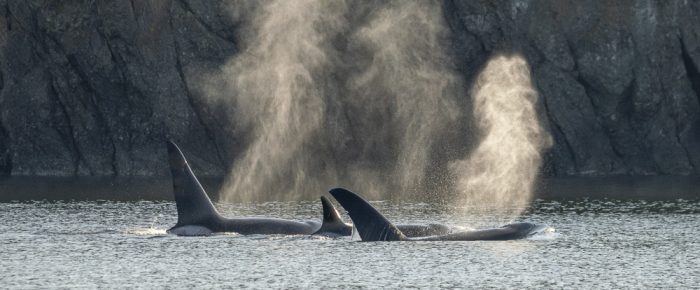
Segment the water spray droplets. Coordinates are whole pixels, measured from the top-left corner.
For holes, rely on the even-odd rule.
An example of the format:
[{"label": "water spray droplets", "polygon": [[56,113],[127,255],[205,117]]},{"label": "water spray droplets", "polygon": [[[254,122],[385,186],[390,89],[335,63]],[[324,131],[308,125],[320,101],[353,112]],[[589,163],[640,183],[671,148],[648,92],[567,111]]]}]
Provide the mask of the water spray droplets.
[{"label": "water spray droplets", "polygon": [[[233,107],[232,126],[238,128],[245,147],[232,150],[239,153],[220,196],[227,201],[247,201],[266,198],[291,199],[314,197],[335,185],[347,186],[369,197],[423,193],[435,194],[462,202],[465,208],[484,205],[518,209],[530,201],[544,150],[549,146],[550,138],[540,125],[536,109],[538,95],[531,82],[528,63],[520,56],[497,56],[488,62],[476,80],[471,93],[474,111],[468,113],[463,78],[452,66],[452,56],[447,52],[449,34],[440,3],[429,1],[402,1],[382,3],[336,2],[311,0],[291,1],[276,0],[258,3],[250,12],[254,16],[244,25],[249,33],[242,40],[243,50],[224,67],[220,76],[226,85],[210,86],[209,94],[216,96],[219,104]],[[472,117],[480,134],[469,133],[468,116]],[[347,45],[337,45],[337,39],[345,39]],[[468,153],[469,144],[477,145]]]},{"label": "water spray droplets", "polygon": [[551,138],[541,125],[536,110],[538,95],[531,82],[529,66],[522,56],[516,55],[509,56],[501,55],[493,58],[488,62],[478,77],[472,92],[474,104],[474,115],[482,132],[482,137],[476,149],[464,160],[453,162],[451,168],[457,177],[456,189],[465,204],[497,206],[503,208],[513,208],[514,212],[532,200],[535,181],[540,169],[543,151],[551,145]]}]

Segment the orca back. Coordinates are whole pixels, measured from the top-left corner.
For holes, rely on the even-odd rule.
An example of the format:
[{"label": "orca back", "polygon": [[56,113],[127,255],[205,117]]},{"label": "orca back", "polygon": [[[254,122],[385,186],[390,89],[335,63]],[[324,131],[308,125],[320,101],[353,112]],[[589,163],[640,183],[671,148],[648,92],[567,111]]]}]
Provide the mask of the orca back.
[{"label": "orca back", "polygon": [[444,235],[424,237],[422,238],[418,238],[415,240],[430,241],[499,241],[524,239],[536,233],[542,226],[540,226],[532,223],[523,222],[519,223],[515,223],[509,224],[496,228],[482,229],[470,231],[453,233]]},{"label": "orca back", "polygon": [[363,241],[395,241],[406,240],[405,235],[395,226],[365,200],[357,194],[342,188],[330,189],[330,194],[347,210],[359,234]]},{"label": "orca back", "polygon": [[190,225],[200,225],[207,226],[217,223],[221,218],[205,191],[193,173],[187,161],[177,145],[168,140],[167,147],[170,167],[173,183],[173,191],[178,214],[178,221],[175,227]]}]

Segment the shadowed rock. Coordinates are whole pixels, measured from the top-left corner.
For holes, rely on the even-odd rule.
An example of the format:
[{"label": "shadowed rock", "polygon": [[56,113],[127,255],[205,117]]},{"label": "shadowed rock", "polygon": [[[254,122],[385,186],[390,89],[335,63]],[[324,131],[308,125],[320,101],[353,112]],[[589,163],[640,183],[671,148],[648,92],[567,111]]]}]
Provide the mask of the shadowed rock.
[{"label": "shadowed rock", "polygon": [[[201,91],[202,79],[237,54],[238,24],[246,17],[244,8],[225,6],[225,1],[100,1],[5,1],[0,1],[0,128],[0,175],[167,175],[167,166],[163,161],[162,141],[174,138],[191,153],[191,163],[205,175],[224,175],[241,146],[231,146],[246,143],[244,130],[230,127],[231,107],[208,104]],[[700,112],[697,71],[700,66],[700,4],[696,1],[627,1],[611,3],[572,1],[483,1],[443,1],[444,15],[452,35],[443,45],[452,48],[454,65],[469,81],[493,52],[519,51],[529,60],[542,99],[538,113],[556,142],[545,159],[545,173],[551,175],[669,174],[700,174]],[[365,163],[381,156],[391,169],[391,155],[363,151],[362,138],[355,136],[332,146],[349,149],[326,155]],[[337,124],[362,124],[350,114],[338,114]],[[350,15],[348,35],[368,17]],[[435,148],[465,148],[462,143],[435,144]],[[338,40],[337,49],[346,51],[353,46]],[[338,66],[336,74],[345,75],[347,66]],[[369,13],[365,6],[347,13]],[[436,149],[435,158],[452,151]],[[342,111],[335,106],[346,101],[341,99],[328,109]],[[324,133],[319,141],[336,136]],[[363,63],[357,59],[349,59],[346,63]],[[348,129],[341,136],[354,136]],[[466,140],[471,132],[461,132]]]}]

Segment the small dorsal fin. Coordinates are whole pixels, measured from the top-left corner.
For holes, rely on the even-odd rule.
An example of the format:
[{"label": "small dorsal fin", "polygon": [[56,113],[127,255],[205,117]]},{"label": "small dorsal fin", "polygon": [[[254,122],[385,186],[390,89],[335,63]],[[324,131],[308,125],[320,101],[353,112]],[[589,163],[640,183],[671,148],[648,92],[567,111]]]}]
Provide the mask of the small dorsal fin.
[{"label": "small dorsal fin", "polygon": [[321,200],[323,209],[323,223],[344,223],[337,210],[328,198],[321,196]]},{"label": "small dorsal fin", "polygon": [[342,188],[330,189],[330,194],[347,210],[359,234],[363,241],[392,241],[407,240],[406,236],[395,226],[365,200],[357,194]]},{"label": "small dorsal fin", "polygon": [[321,195],[321,201],[323,209],[323,218],[321,227],[313,235],[340,236],[346,236],[350,235],[352,230],[352,226],[345,223],[341,217],[337,210],[329,199]]},{"label": "small dorsal fin", "polygon": [[167,141],[167,147],[170,169],[172,176],[174,196],[178,213],[178,222],[176,226],[195,225],[207,224],[217,220],[220,216],[203,188],[192,171],[186,159],[176,144],[171,141]]}]

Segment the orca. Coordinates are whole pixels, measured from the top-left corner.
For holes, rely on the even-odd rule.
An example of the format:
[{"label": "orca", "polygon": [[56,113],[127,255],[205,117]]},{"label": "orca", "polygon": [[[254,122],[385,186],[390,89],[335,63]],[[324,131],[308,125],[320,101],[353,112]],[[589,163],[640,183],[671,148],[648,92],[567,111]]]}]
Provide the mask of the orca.
[{"label": "orca", "polygon": [[173,184],[173,191],[178,214],[178,223],[167,232],[178,235],[207,235],[218,232],[234,232],[245,235],[254,234],[308,235],[313,234],[321,228],[321,223],[314,221],[299,221],[274,218],[251,217],[243,218],[225,218],[220,215],[191,169],[183,154],[175,143],[168,141],[167,148]]},{"label": "orca", "polygon": [[[328,236],[348,236],[352,234],[353,225],[344,222],[337,210],[329,199],[321,195],[321,200],[323,208],[323,220],[321,228],[314,234]],[[453,230],[449,227],[441,224],[429,224],[425,225],[413,224],[401,224],[396,227],[409,237],[418,237],[447,234]]]},{"label": "orca", "polygon": [[[344,222],[337,210],[327,198],[322,196],[323,216],[322,222],[312,221],[299,221],[274,218],[253,217],[243,218],[225,218],[220,215],[191,169],[184,155],[174,142],[168,140],[167,147],[169,162],[173,185],[173,191],[178,214],[178,223],[166,232],[183,236],[204,236],[219,232],[235,232],[243,235],[256,234],[305,235],[321,235],[335,237],[351,235],[353,226]],[[424,236],[448,233],[452,230],[448,227],[437,223],[427,225],[401,225],[397,226],[408,236]]]},{"label": "orca", "polygon": [[498,228],[494,228],[434,235],[422,237],[408,237],[402,230],[395,226],[365,200],[360,195],[343,188],[330,189],[330,194],[346,209],[352,220],[363,242],[364,241],[467,241],[490,240],[510,240],[523,239],[541,231],[547,227],[525,222],[508,224]]},{"label": "orca", "polygon": [[333,205],[330,200],[323,196],[321,196],[321,200],[323,211],[323,218],[321,227],[314,233],[315,235],[334,236],[350,236],[352,233],[352,225],[344,222],[341,217],[337,210]]}]

